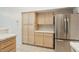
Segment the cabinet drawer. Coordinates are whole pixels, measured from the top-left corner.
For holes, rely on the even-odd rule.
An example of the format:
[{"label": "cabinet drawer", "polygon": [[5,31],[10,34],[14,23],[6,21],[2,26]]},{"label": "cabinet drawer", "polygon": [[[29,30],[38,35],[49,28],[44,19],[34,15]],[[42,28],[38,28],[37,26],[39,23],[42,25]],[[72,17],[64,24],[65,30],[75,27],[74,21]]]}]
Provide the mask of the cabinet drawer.
[{"label": "cabinet drawer", "polygon": [[1,48],[4,48],[14,43],[16,43],[16,42],[15,38],[12,38],[5,40],[0,43],[1,44]]},{"label": "cabinet drawer", "polygon": [[8,52],[12,50],[12,49],[16,49],[16,44],[11,44],[13,45],[8,46],[5,48],[1,49],[1,52]]},{"label": "cabinet drawer", "polygon": [[45,36],[53,36],[53,33],[44,33]]}]

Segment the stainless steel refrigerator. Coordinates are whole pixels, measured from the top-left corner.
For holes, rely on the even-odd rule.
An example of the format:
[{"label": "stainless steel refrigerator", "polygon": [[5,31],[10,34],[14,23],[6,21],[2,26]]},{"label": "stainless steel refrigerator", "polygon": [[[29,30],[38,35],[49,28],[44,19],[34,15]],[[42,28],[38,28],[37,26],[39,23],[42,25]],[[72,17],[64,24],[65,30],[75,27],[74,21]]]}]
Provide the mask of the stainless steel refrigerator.
[{"label": "stainless steel refrigerator", "polygon": [[58,52],[67,52],[71,51],[70,45],[70,41],[78,42],[79,40],[79,14],[58,14],[56,15],[55,16],[55,51]]}]

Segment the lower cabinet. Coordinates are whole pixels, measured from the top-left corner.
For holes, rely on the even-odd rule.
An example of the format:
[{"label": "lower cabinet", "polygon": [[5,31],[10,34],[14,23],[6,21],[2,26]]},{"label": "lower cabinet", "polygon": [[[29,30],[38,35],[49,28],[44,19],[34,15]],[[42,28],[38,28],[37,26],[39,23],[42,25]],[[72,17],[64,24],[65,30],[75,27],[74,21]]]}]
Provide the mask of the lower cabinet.
[{"label": "lower cabinet", "polygon": [[5,40],[1,41],[0,42],[0,52],[15,52],[16,50],[16,37],[12,37],[14,38],[9,38]]},{"label": "lower cabinet", "polygon": [[40,33],[36,32],[35,35],[35,45],[46,47],[51,48],[53,48],[53,43],[54,45],[53,40],[53,34],[51,33]]},{"label": "lower cabinet", "polygon": [[35,33],[35,45],[43,46],[43,33]]},{"label": "lower cabinet", "polygon": [[53,34],[49,34],[49,32],[46,36],[44,32],[44,47],[54,48],[53,47]]}]

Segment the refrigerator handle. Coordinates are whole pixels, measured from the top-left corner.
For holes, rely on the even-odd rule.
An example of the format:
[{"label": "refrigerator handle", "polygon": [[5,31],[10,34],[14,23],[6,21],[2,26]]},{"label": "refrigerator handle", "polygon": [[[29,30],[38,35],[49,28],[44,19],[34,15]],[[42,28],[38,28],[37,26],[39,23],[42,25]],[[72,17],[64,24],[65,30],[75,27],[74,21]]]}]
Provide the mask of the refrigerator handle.
[{"label": "refrigerator handle", "polygon": [[67,35],[68,31],[68,27],[69,25],[68,24],[69,20],[67,16],[64,18],[64,31]]},{"label": "refrigerator handle", "polygon": [[68,29],[69,23],[68,25],[69,21],[69,18],[67,16],[66,21],[66,34],[68,33]]},{"label": "refrigerator handle", "polygon": [[67,20],[65,16],[64,21],[64,31],[66,34],[66,29],[67,25],[66,27],[67,23]]}]

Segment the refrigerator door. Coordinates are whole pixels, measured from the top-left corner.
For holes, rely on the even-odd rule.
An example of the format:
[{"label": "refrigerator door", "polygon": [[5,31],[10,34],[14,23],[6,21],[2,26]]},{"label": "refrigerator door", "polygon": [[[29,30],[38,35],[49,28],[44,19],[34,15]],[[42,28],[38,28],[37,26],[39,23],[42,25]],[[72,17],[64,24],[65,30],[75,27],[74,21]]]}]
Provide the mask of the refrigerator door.
[{"label": "refrigerator door", "polygon": [[[60,52],[67,52],[71,51],[70,45],[70,41],[79,41],[79,14],[72,14],[64,16],[65,15],[59,14],[61,15],[56,15],[55,22],[55,32],[56,30],[55,35],[55,51]],[[64,18],[65,17],[67,18]]]},{"label": "refrigerator door", "polygon": [[70,46],[69,41],[66,40],[69,39],[69,31],[70,27],[69,29],[70,25],[70,20],[68,15],[60,14],[59,14],[55,16],[55,51],[58,52],[69,52],[70,50]]},{"label": "refrigerator door", "polygon": [[60,39],[66,39],[67,35],[66,37],[66,24],[67,20],[66,22],[66,16],[63,14],[57,14],[55,17],[55,38],[60,38],[58,39],[62,38]]},{"label": "refrigerator door", "polygon": [[55,48],[55,52],[71,52],[70,43],[69,41],[61,40],[56,40],[55,43],[56,43]]}]

